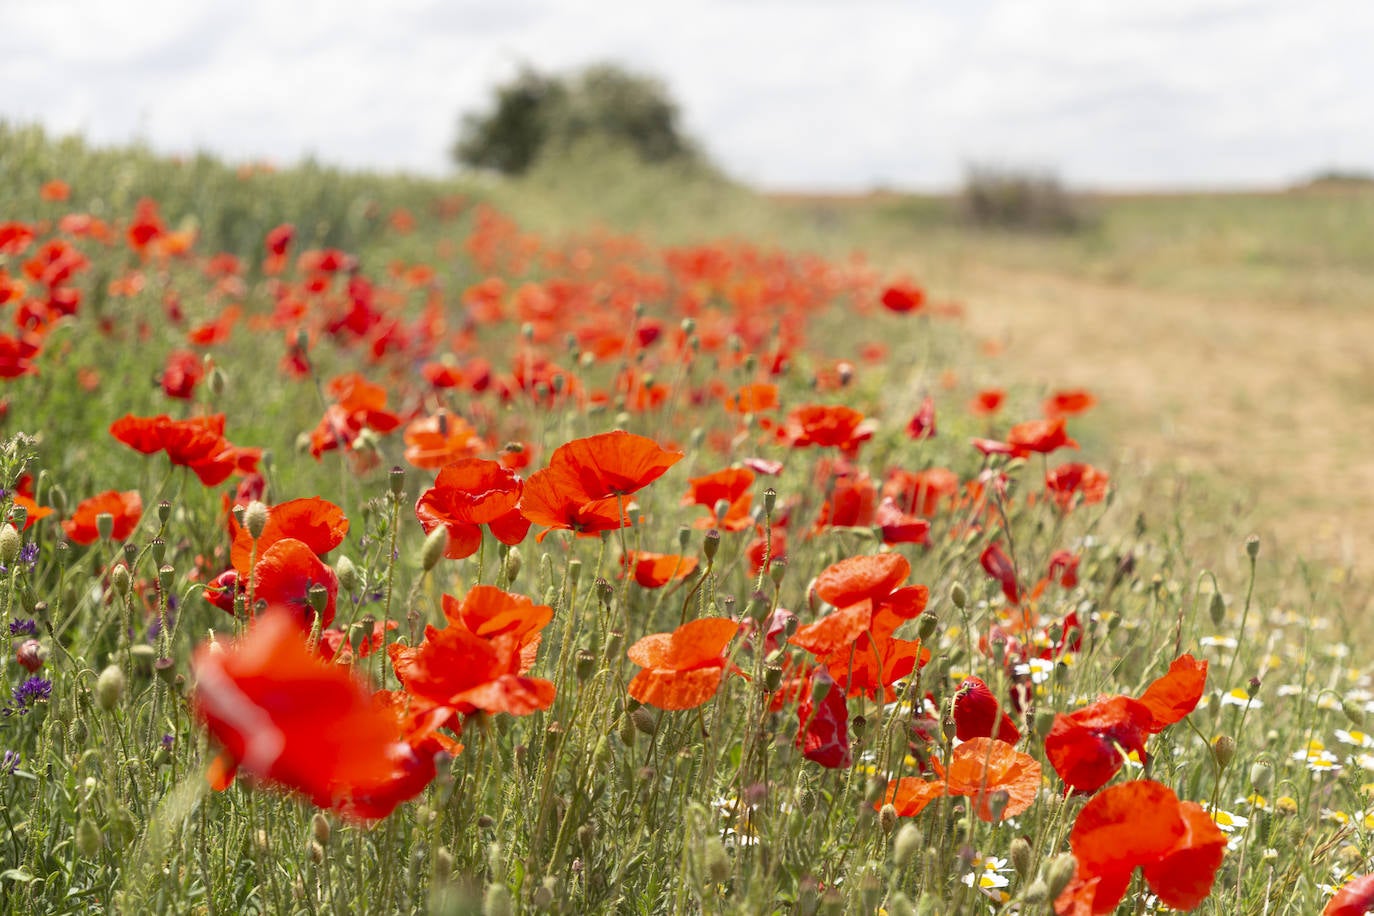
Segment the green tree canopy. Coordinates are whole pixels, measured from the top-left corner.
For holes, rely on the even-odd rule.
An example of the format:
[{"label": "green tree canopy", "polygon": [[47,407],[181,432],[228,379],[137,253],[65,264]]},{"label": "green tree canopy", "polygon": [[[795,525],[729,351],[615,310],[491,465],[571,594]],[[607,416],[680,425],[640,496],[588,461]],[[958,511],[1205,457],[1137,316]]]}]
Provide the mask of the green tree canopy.
[{"label": "green tree canopy", "polygon": [[678,107],[661,81],[611,64],[598,64],[567,75],[548,75],[526,66],[513,80],[496,87],[492,106],[484,113],[469,113],[462,118],[459,137],[453,149],[453,158],[462,166],[492,170],[511,175],[524,174],[540,156],[565,150],[585,140],[603,139],[632,150],[643,162],[700,161],[700,150],[680,129]]}]

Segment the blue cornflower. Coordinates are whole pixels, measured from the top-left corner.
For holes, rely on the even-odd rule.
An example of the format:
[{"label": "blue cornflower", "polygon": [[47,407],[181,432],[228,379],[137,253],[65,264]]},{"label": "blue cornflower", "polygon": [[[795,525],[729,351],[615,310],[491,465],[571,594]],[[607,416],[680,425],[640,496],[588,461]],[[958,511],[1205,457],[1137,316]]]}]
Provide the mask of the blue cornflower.
[{"label": "blue cornflower", "polygon": [[33,619],[16,619],[11,621],[9,627],[11,636],[36,636],[38,632],[38,628],[37,621]]},{"label": "blue cornflower", "polygon": [[34,704],[40,701],[45,701],[50,697],[52,690],[52,681],[39,676],[33,676],[24,681],[13,692],[13,701],[16,711],[21,715],[25,714]]}]

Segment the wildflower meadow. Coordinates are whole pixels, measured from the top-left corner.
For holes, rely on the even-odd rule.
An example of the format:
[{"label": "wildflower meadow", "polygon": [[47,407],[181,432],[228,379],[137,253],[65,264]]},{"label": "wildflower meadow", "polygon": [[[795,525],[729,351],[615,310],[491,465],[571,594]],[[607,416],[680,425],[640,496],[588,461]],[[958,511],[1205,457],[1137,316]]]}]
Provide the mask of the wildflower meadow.
[{"label": "wildflower meadow", "polygon": [[558,234],[527,229],[487,187],[110,154],[10,129],[0,131],[0,576],[4,676],[0,744],[0,901],[9,913],[533,913],[1360,914],[1374,907],[1372,673],[1352,623],[1313,586],[1283,581],[1267,543],[1232,528],[1215,556],[1184,548],[1187,507],[1142,497],[1142,482],[1113,467],[1095,391],[997,383],[962,325],[967,305],[875,259],[718,234],[683,243],[591,224]]}]

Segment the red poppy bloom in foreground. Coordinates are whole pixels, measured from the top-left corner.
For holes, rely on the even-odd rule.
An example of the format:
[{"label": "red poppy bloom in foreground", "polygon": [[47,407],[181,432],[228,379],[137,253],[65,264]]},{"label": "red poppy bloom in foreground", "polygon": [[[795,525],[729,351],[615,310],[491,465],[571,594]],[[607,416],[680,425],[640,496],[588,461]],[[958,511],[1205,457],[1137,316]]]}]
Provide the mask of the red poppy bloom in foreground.
[{"label": "red poppy bloom in foreground", "polygon": [[399,803],[421,792],[434,775],[433,754],[437,748],[427,742],[413,747],[406,739],[402,722],[388,703],[342,665],[324,661],[307,647],[306,640],[291,615],[274,609],[260,616],[243,638],[227,647],[212,643],[199,648],[192,663],[197,683],[193,701],[195,711],[225,752],[213,771],[220,777],[240,766],[257,777],[306,794],[315,804],[358,817],[384,817]]},{"label": "red poppy bloom in foreground", "polygon": [[1355,878],[1348,882],[1335,893],[1322,912],[1322,916],[1363,916],[1374,908],[1374,873]]},{"label": "red poppy bloom in foreground", "polygon": [[974,802],[974,812],[980,819],[990,822],[1024,813],[1033,803],[1041,782],[1041,766],[1033,757],[1015,750],[1010,744],[996,739],[979,737],[961,744],[952,751],[948,770],[934,759],[937,778],[933,780],[905,777],[890,781],[883,795],[873,806],[878,810],[885,803],[893,804],[899,817],[916,816],[931,802],[945,795],[970,797]]},{"label": "red poppy bloom in foreground", "polygon": [[216,486],[235,473],[249,473],[255,470],[261,455],[261,449],[236,447],[224,438],[225,415],[218,414],[177,421],[162,413],[152,417],[125,416],[111,424],[110,432],[119,441],[144,454],[165,451],[174,466],[188,466],[205,486]]},{"label": "red poppy bloom in foreground", "polygon": [[1073,880],[1056,901],[1055,910],[1059,916],[1092,916],[1114,912],[1126,893],[1136,867],[1142,868],[1147,886],[1165,905],[1178,910],[1192,910],[1208,897],[1225,852],[1226,837],[1199,803],[1180,801],[1172,789],[1147,779],[1108,788],[1092,798],[1079,814],[1069,839],[1078,866]]},{"label": "red poppy bloom in foreground", "polygon": [[643,668],[629,683],[628,692],[633,698],[647,705],[676,710],[695,708],[709,701],[716,693],[727,671],[726,649],[740,629],[734,621],[718,617],[693,620],[669,633],[658,633],[643,637],[630,647],[627,653],[630,660]]},{"label": "red poppy bloom in foreground", "polygon": [[996,697],[981,678],[970,676],[962,681],[956,693],[953,705],[953,715],[956,727],[956,736],[963,742],[978,737],[993,737],[1014,745],[1020,738],[1020,733],[1013,721],[1002,709]]},{"label": "red poppy bloom in foreground", "polygon": [[97,515],[109,514],[113,517],[112,540],[122,541],[132,533],[141,518],[142,502],[140,494],[136,491],[121,492],[110,490],[87,499],[77,505],[72,518],[62,521],[62,527],[68,539],[75,543],[84,545],[93,543],[99,538]]}]

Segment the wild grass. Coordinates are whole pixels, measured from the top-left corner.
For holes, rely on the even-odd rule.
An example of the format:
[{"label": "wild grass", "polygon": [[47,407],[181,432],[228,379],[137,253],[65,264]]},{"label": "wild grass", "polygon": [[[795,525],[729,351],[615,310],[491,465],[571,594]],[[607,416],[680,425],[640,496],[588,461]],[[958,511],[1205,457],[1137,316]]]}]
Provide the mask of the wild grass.
[{"label": "wild grass", "polygon": [[[3,908],[9,912],[643,912],[1049,913],[1083,795],[1068,794],[1044,755],[1053,720],[1105,694],[1137,694],[1185,652],[1210,664],[1201,705],[1148,742],[1148,759],[1123,761],[1116,783],[1150,778],[1215,811],[1229,845],[1203,914],[1316,913],[1344,878],[1369,871],[1369,788],[1374,739],[1360,731],[1374,706],[1369,660],[1322,576],[1254,541],[1220,496],[1112,466],[1112,497],[1063,509],[1047,496],[1045,474],[1066,456],[985,457],[968,444],[1038,414],[1041,390],[1010,386],[1006,412],[991,419],[966,410],[984,367],[975,341],[930,309],[898,316],[876,305],[887,277],[861,263],[716,243],[701,246],[699,283],[686,283],[652,241],[588,232],[556,237],[501,224],[495,262],[480,263],[478,201],[581,200],[591,210],[598,178],[568,187],[538,174],[526,186],[484,189],[304,169],[246,176],[208,160],[181,166],[8,129],[0,138],[6,176],[0,219],[39,224],[82,209],[124,225],[141,195],[157,197],[170,224],[201,227],[191,254],[162,260],[88,242],[81,308],[46,332],[35,372],[1,382],[7,407],[0,479],[11,494],[25,473],[54,515],[0,537],[7,715],[0,720]],[[222,793],[205,782],[213,742],[191,713],[193,650],[212,636],[227,646],[244,625],[204,600],[207,582],[228,565],[227,491],[117,443],[107,429],[120,415],[224,413],[231,441],[262,448],[266,503],[319,495],[342,507],[352,527],[328,562],[342,570],[338,621],[353,635],[388,617],[405,643],[442,617],[440,599],[491,583],[554,608],[532,673],[556,682],[554,705],[530,716],[470,714],[431,786],[379,823],[356,823],[243,774]],[[493,451],[518,438],[538,469],[561,443],[619,427],[683,449],[685,459],[634,497],[634,526],[598,539],[557,532],[510,549],[487,535],[477,555],[428,567],[414,504],[435,471],[407,466],[399,431],[312,458],[306,446],[329,401],[328,380],[355,369],[389,391],[389,407],[412,419],[446,409],[480,426]],[[808,624],[827,612],[812,580],[843,558],[896,552],[912,565],[907,582],[929,588],[928,610],[898,635],[923,634],[931,661],[897,685],[893,702],[854,696],[847,705],[853,765],[826,769],[802,755],[796,702],[771,711],[769,685],[784,657],[744,639],[729,654],[739,669],[700,710],[659,710],[629,698],[627,647],[688,617],[765,618],[784,607]],[[1024,689],[1019,749],[1043,764],[1043,783],[1026,812],[996,824],[976,817],[968,800],[947,795],[911,819],[881,811],[888,778],[921,775],[920,760],[953,753],[951,705],[965,676],[983,677],[1009,709],[1012,686]],[[281,304],[260,248],[266,231],[286,220],[299,226],[299,249],[335,244],[356,253],[386,315],[412,322],[432,305],[445,330],[374,355],[375,338],[328,332],[315,319],[249,328]],[[845,526],[820,521],[841,480],[949,467],[961,492],[931,507],[929,545],[885,544],[870,513]],[[756,574],[747,556],[756,528],[723,533],[707,555],[712,508],[681,505],[689,480],[747,458],[782,461],[781,475],[754,483],[754,522],[788,521],[786,563]],[[754,200],[735,188],[656,189],[653,176],[629,174],[604,196],[643,226],[747,211]],[[187,401],[171,401],[156,382],[169,352],[231,301],[244,306],[245,324],[208,351],[217,373]],[[777,432],[791,409],[810,403],[845,404],[874,422],[874,435],[845,460],[829,448],[794,448]],[[142,493],[144,513],[129,537],[74,544],[59,525],[83,498],[111,488]],[[538,353],[568,370],[562,382],[437,391],[417,373],[426,360],[488,361],[503,382]],[[519,314],[509,307],[515,290],[567,278],[581,251],[593,260],[596,296],[560,311]],[[686,584],[653,591],[620,577],[625,550],[680,551],[707,571]],[[1058,550],[1078,556],[1077,583],[1052,582],[1017,608],[980,559],[993,543],[1008,553],[1025,588],[1042,580]],[[1079,648],[1012,660],[991,629],[1034,617],[1051,645],[1072,612],[1081,623]],[[659,343],[596,359],[584,331],[603,310],[613,336],[657,320]],[[763,377],[779,385],[780,409],[747,416],[727,411],[721,397]],[[1111,434],[1091,412],[1069,423],[1086,448],[1071,459],[1105,463]],[[505,317],[481,320],[467,291],[493,274],[508,281]],[[217,292],[203,268],[220,249],[243,257],[243,289]],[[906,424],[928,393],[938,406],[938,435],[913,440]],[[292,380],[277,365],[304,333],[311,371]],[[398,686],[380,652],[358,663],[377,687]],[[34,637],[47,657],[35,673],[20,668],[15,652]],[[72,184],[71,201],[42,201],[35,189],[54,177]],[[666,386],[663,403],[639,402],[624,378]],[[1158,909],[1137,877],[1122,912]],[[777,307],[748,327],[726,321],[762,300]],[[110,281],[142,272],[142,291],[112,296]],[[433,281],[408,287],[406,268],[432,267]],[[345,302],[337,276],[318,309]],[[615,283],[634,284],[636,303],[617,300]],[[456,191],[468,196],[461,209],[437,205]],[[0,267],[15,275],[23,257],[3,256]],[[713,257],[731,269],[710,280]],[[186,317],[170,318],[169,293]]]}]

